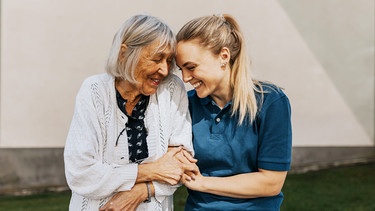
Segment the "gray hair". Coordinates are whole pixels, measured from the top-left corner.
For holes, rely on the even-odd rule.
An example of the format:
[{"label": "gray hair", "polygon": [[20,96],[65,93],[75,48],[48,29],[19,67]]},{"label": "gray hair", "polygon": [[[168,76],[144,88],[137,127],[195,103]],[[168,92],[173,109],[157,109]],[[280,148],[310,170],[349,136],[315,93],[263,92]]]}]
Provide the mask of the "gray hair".
[{"label": "gray hair", "polygon": [[[174,54],[176,41],[173,33],[169,26],[157,18],[147,15],[135,15],[124,22],[114,37],[106,65],[106,69],[107,73],[117,78],[121,78],[129,81],[133,83],[137,83],[134,77],[134,73],[140,57],[142,49],[143,49],[155,41],[159,40],[160,42],[154,53],[158,53],[163,51],[169,47]],[[124,55],[124,62],[120,62],[119,59],[122,44],[126,44],[127,49]],[[173,69],[173,64],[170,68]]]}]

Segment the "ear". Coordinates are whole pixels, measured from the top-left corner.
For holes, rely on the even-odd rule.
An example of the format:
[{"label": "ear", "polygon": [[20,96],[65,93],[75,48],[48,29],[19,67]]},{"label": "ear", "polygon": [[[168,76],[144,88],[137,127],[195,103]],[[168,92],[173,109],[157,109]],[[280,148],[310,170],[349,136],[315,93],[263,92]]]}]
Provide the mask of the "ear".
[{"label": "ear", "polygon": [[125,53],[127,50],[127,46],[125,44],[121,44],[120,53],[119,51],[119,56],[118,60],[121,62],[125,61],[124,60],[124,57]]},{"label": "ear", "polygon": [[220,55],[221,62],[226,64],[227,63],[229,62],[230,58],[230,52],[228,48],[227,47],[223,47],[221,50]]}]

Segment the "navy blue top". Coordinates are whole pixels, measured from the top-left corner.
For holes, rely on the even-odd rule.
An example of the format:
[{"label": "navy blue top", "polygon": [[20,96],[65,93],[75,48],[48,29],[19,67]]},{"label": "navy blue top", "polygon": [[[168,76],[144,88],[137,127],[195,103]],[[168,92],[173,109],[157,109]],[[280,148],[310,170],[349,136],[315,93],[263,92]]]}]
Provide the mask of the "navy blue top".
[{"label": "navy blue top", "polygon": [[142,95],[141,98],[134,108],[131,115],[127,113],[125,108],[127,100],[123,99],[120,93],[116,89],[116,97],[118,106],[123,113],[129,118],[124,128],[120,133],[117,139],[116,146],[119,139],[119,137],[124,133],[122,132],[126,131],[128,140],[129,162],[132,163],[140,163],[144,160],[149,156],[148,152],[147,139],[148,134],[144,124],[145,111],[146,111],[149,100],[149,96]]},{"label": "navy blue top", "polygon": [[[192,119],[193,139],[193,144],[195,152],[195,156],[198,160],[197,164],[203,176],[214,176],[221,177],[230,176],[243,173],[257,172],[259,168],[268,170],[281,171],[285,171],[290,170],[292,141],[291,110],[289,101],[286,95],[280,89],[273,85],[263,85],[264,93],[263,105],[259,105],[259,109],[255,120],[251,125],[246,118],[242,125],[238,126],[238,116],[231,116],[231,101],[221,110],[210,97],[203,98],[199,98],[194,90],[188,91],[189,103],[189,108]],[[189,194],[186,204],[185,210],[279,210],[283,199],[283,193],[273,197],[266,197],[250,199],[241,199],[228,197],[188,190]],[[261,95],[257,93],[258,104],[260,104]]]}]

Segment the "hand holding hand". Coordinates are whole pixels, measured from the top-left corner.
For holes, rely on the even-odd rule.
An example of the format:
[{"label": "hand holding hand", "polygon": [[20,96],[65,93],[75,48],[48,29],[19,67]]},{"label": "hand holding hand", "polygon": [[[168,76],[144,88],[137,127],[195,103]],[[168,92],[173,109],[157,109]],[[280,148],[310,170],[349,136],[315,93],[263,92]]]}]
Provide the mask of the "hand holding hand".
[{"label": "hand holding hand", "polygon": [[[170,148],[169,148],[166,154],[153,163],[151,163],[156,178],[152,180],[155,180],[172,185],[174,185],[178,184],[185,170],[193,170],[194,168],[191,163],[186,161],[187,159],[178,154],[182,152],[182,147],[172,147]],[[181,160],[185,162],[183,162],[179,161]]]},{"label": "hand holding hand", "polygon": [[183,178],[184,176],[186,179],[187,180],[191,180],[195,177],[196,171],[197,168],[195,164],[197,161],[197,159],[193,158],[193,156],[187,151],[183,149],[175,155],[176,159],[183,164],[184,172]]},{"label": "hand holding hand", "polygon": [[187,172],[185,172],[185,173],[181,179],[181,182],[188,188],[192,190],[196,190],[197,191],[202,190],[203,185],[205,184],[204,181],[205,177],[201,174],[197,165],[195,163],[194,165],[195,167],[193,171]]}]

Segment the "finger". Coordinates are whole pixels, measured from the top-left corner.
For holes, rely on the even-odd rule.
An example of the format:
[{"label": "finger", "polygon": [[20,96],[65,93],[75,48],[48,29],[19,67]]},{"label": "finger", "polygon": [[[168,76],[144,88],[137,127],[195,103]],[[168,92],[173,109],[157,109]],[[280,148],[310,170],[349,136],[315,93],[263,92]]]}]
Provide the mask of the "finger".
[{"label": "finger", "polygon": [[195,174],[192,172],[186,172],[183,176],[184,179],[188,181],[194,181],[196,178],[196,174]]},{"label": "finger", "polygon": [[184,174],[182,178],[181,177],[181,182],[184,183],[186,181],[191,181],[191,177],[187,174]]},{"label": "finger", "polygon": [[183,163],[182,166],[182,167],[184,170],[184,172],[189,171],[196,173],[198,173],[199,169],[197,167],[193,162],[193,164],[191,163],[187,164]]},{"label": "finger", "polygon": [[182,151],[180,152],[175,155],[175,156],[180,163],[184,163],[189,164],[191,163],[184,155]]},{"label": "finger", "polygon": [[170,185],[173,186],[178,184],[178,181],[174,180],[168,180],[164,182],[167,182],[165,183]]},{"label": "finger", "polygon": [[169,148],[167,153],[173,156],[182,150],[182,147],[180,146],[176,147],[171,147]]},{"label": "finger", "polygon": [[194,158],[190,153],[185,150],[182,150],[182,152],[185,158],[191,162],[196,163],[197,161],[198,160]]},{"label": "finger", "polygon": [[188,174],[191,179],[190,182],[192,180],[193,181],[197,180],[196,179],[197,174],[192,172],[189,173],[191,174]]}]

